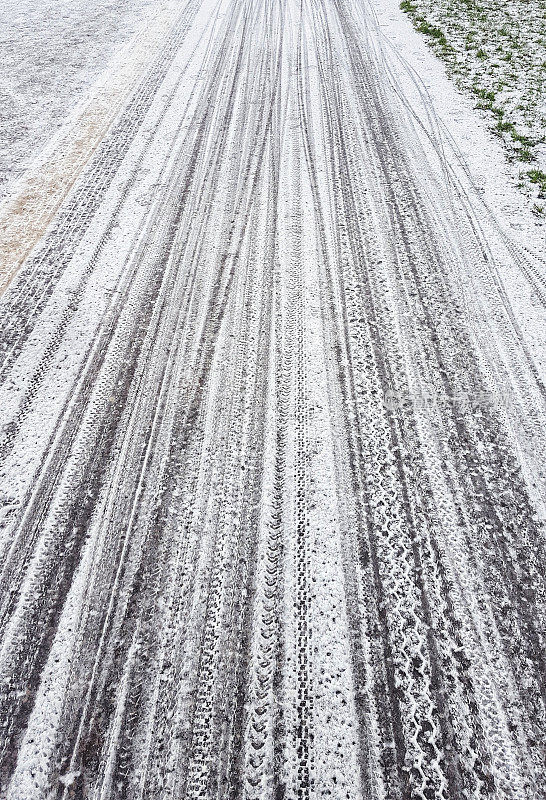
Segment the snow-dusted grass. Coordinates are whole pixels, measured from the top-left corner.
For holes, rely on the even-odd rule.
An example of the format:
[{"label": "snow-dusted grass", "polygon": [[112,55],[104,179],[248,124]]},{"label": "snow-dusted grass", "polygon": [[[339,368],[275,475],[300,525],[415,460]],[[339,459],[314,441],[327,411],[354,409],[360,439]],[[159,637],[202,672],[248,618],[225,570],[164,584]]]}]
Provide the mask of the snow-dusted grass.
[{"label": "snow-dusted grass", "polygon": [[546,5],[543,0],[402,0],[400,8],[410,15],[416,29],[424,35],[433,49],[446,63],[449,73],[463,89],[475,95],[476,106],[488,116],[493,131],[504,141],[509,159],[521,164],[520,185],[536,196],[535,210],[539,213],[546,207],[541,201],[546,199]]}]

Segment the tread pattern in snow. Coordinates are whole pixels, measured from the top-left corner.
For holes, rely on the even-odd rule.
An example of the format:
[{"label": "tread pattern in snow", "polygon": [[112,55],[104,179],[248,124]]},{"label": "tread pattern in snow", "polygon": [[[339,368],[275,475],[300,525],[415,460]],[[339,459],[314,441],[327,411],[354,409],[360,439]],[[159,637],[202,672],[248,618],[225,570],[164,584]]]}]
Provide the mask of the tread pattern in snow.
[{"label": "tread pattern in snow", "polygon": [[546,399],[536,347],[512,303],[505,276],[517,273],[544,312],[543,260],[513,242],[485,208],[467,174],[449,161],[453,144],[432,114],[418,126],[369,3],[358,0],[201,0],[184,5],[163,48],[81,174],[51,226],[2,298],[0,389],[0,796],[8,800],[204,798],[430,800],[545,799],[545,607],[543,506]]}]

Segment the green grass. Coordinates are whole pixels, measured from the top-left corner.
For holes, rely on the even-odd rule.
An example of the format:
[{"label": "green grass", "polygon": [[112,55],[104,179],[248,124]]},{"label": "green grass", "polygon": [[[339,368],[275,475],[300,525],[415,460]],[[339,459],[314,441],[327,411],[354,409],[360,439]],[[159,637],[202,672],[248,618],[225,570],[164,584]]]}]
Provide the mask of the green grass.
[{"label": "green grass", "polygon": [[546,197],[546,176],[538,170],[531,169],[538,156],[534,153],[537,145],[546,140],[543,134],[546,124],[540,126],[539,101],[544,95],[544,72],[546,65],[543,48],[546,43],[535,23],[530,8],[528,15],[526,4],[530,4],[533,9],[544,0],[512,0],[520,11],[517,21],[505,10],[501,0],[494,0],[485,7],[481,0],[399,0],[401,10],[409,15],[415,29],[426,37],[429,43],[446,64],[451,75],[460,87],[474,94],[476,108],[489,114],[491,129],[503,141],[509,161],[522,164],[519,186],[529,192],[532,183],[539,187],[539,197]]},{"label": "green grass", "polygon": [[499,121],[496,126],[496,130],[500,133],[511,132],[515,130],[513,123],[503,121]]},{"label": "green grass", "polygon": [[426,20],[422,20],[417,26],[417,30],[422,33],[432,38],[442,45],[446,45],[447,41],[445,36],[443,32],[438,28],[429,24]]},{"label": "green grass", "polygon": [[417,14],[417,6],[409,0],[403,0],[400,4],[400,9],[405,12],[413,16],[413,21],[414,25],[418,31],[430,37],[444,47],[447,47],[447,41],[444,33],[437,27],[427,22],[425,18]]},{"label": "green grass", "polygon": [[539,189],[539,197],[546,197],[546,173],[539,169],[532,169],[527,172],[528,177],[532,184],[538,185]]},{"label": "green grass", "polygon": [[487,90],[475,86],[472,90],[477,96],[483,100],[489,101],[492,103],[495,99],[495,93],[491,90]]},{"label": "green grass", "polygon": [[517,156],[520,161],[525,163],[529,163],[535,160],[535,155],[530,151],[526,147],[518,152]]},{"label": "green grass", "polygon": [[511,134],[513,140],[521,145],[526,148],[530,148],[534,146],[535,142],[534,140],[524,135],[519,133],[514,130]]}]

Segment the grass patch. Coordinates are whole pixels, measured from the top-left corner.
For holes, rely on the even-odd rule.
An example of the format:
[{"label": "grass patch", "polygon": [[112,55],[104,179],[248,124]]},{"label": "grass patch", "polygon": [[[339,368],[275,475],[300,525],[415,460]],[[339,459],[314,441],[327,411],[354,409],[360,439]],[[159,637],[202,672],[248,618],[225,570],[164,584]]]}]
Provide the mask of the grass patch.
[{"label": "grass patch", "polygon": [[440,44],[446,46],[447,42],[445,35],[439,28],[429,24],[426,20],[422,20],[417,26],[417,30],[422,33],[432,38]]},{"label": "grass patch", "polygon": [[530,163],[535,160],[534,154],[526,148],[524,148],[518,152],[517,157],[519,161],[526,163]]},{"label": "grass patch", "polygon": [[477,95],[480,99],[488,101],[492,103],[495,99],[496,95],[492,90],[486,90],[482,88],[473,87],[472,92]]},{"label": "grass patch", "polygon": [[514,130],[511,134],[513,140],[521,145],[526,148],[530,148],[534,146],[535,141],[526,136],[517,132]]},{"label": "grass patch", "polygon": [[546,197],[546,173],[539,169],[532,169],[527,172],[529,179],[532,184],[538,185],[539,189],[539,197]]},{"label": "grass patch", "polygon": [[409,15],[415,29],[424,35],[428,43],[447,65],[447,70],[458,86],[474,96],[475,107],[489,114],[490,130],[501,138],[508,160],[521,164],[520,186],[529,194],[533,183],[539,187],[540,197],[546,198],[546,180],[540,170],[532,170],[532,166],[545,167],[539,160],[538,144],[545,141],[546,120],[541,121],[540,112],[546,98],[546,37],[537,19],[543,19],[544,0],[512,0],[508,5],[502,0],[488,0],[487,4],[474,0],[398,0],[401,10]]},{"label": "grass patch", "polygon": [[515,131],[513,123],[504,121],[499,121],[496,126],[496,130],[500,133],[511,132]]}]

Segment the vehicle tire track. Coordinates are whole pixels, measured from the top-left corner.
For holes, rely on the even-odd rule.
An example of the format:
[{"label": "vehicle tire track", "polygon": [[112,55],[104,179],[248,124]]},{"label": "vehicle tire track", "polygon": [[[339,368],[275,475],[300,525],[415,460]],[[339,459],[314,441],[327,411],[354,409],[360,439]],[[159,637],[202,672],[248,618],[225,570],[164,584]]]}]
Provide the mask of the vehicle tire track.
[{"label": "vehicle tire track", "polygon": [[[545,800],[546,604],[544,529],[545,366],[535,320],[544,318],[542,256],[511,236],[489,210],[413,69],[386,43],[371,0],[193,0],[179,5],[170,32],[39,243],[1,300],[0,432],[0,796],[9,800],[156,800],[160,798],[278,800]],[[525,315],[525,298],[537,297],[532,315]]]}]

